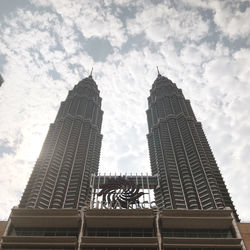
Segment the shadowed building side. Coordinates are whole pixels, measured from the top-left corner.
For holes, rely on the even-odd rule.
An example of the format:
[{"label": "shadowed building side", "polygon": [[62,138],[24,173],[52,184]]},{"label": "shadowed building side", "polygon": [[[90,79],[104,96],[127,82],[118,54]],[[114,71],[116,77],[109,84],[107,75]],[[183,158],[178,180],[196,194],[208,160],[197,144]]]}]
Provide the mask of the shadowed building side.
[{"label": "shadowed building side", "polygon": [[0,240],[1,238],[4,233],[7,223],[7,221],[0,221]]},{"label": "shadowed building side", "polygon": [[1,74],[0,75],[0,86],[1,88],[3,81],[4,83],[4,80]]},{"label": "shadowed building side", "polygon": [[99,95],[99,91],[95,82],[91,76],[82,80],[69,92],[66,99],[61,105],[54,123],[51,124],[40,155],[36,163],[19,205],[20,208],[75,208],[79,209],[84,206],[88,205],[90,197],[90,192],[89,188],[90,178],[92,173],[97,173],[98,169],[102,139],[101,130],[103,112],[101,109],[101,99]]},{"label": "shadowed building side", "polygon": [[220,172],[201,125],[196,119],[189,101],[184,98],[182,90],[177,88],[176,84],[167,78],[159,74],[153,85],[148,100],[148,105],[147,116],[149,132],[147,136],[148,140],[149,149],[152,173],[153,175],[158,174],[160,181],[160,186],[155,193],[157,203],[160,208],[175,209],[222,209],[227,206],[231,208],[237,220],[239,219]]}]

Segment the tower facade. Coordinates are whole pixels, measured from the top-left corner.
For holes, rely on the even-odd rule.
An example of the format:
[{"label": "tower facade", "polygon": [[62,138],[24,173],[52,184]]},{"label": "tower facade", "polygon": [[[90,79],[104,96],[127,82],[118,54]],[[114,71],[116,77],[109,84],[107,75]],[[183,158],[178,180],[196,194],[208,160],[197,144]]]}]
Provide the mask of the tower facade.
[{"label": "tower facade", "polygon": [[229,207],[233,210],[235,216],[238,221],[238,217],[231,199],[205,135],[200,122],[197,121],[189,101],[185,99],[181,89],[177,88],[176,84],[167,78],[158,74],[157,78],[153,84],[148,101],[147,119],[149,132],[147,136],[148,141],[152,174],[159,176],[160,182],[160,186],[155,192],[155,196],[157,203],[160,208],[175,209],[199,209],[203,210],[218,209]]},{"label": "tower facade", "polygon": [[103,112],[101,109],[101,99],[99,95],[99,91],[95,82],[91,76],[82,80],[69,92],[66,100],[62,102],[54,123],[51,124],[40,154],[29,180],[19,205],[20,208],[74,208],[79,209],[88,204],[90,196],[90,192],[89,188],[91,173],[97,173],[98,169],[101,145],[102,138],[101,129]]}]

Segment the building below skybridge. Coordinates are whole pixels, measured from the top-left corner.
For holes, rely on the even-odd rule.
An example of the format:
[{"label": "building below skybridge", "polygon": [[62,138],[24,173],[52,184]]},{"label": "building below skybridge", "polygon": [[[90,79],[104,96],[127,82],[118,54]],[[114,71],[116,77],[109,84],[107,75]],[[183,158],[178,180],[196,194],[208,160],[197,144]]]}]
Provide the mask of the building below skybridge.
[{"label": "building below skybridge", "polygon": [[[166,210],[159,211],[152,209],[89,209],[80,211],[75,209],[35,209],[13,208],[6,228],[7,234],[2,237],[2,249],[61,249],[103,250],[161,250],[165,249],[178,250],[216,249],[231,250],[237,250],[244,249],[241,235],[239,229],[230,209],[216,210]],[[245,239],[249,245],[249,232]],[[250,230],[249,225],[247,230]],[[243,223],[240,224],[244,227]]]}]

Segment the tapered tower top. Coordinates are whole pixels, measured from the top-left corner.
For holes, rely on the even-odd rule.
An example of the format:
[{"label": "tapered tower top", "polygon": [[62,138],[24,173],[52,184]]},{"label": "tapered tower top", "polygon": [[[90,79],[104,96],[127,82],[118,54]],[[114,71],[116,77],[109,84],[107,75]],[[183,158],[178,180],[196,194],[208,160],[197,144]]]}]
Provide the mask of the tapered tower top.
[{"label": "tapered tower top", "polygon": [[158,66],[157,67],[157,73],[158,73],[157,77],[154,82],[150,91],[152,97],[153,96],[161,96],[166,94],[167,93],[169,94],[174,92],[178,95],[182,95],[182,90],[177,88],[176,84],[171,81],[171,80],[164,76],[160,74]]},{"label": "tapered tower top", "polygon": [[98,87],[95,81],[92,76],[93,70],[93,68],[92,68],[90,73],[89,76],[84,78],[77,83],[79,84],[76,84],[74,88],[78,88],[79,86],[84,87],[88,86],[92,88],[92,86],[95,90],[96,91],[99,93]]}]

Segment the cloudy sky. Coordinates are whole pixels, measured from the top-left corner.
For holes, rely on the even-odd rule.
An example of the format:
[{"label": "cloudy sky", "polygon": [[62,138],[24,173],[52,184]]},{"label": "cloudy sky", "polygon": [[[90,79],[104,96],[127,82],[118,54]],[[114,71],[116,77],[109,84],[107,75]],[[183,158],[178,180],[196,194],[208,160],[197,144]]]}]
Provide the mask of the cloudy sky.
[{"label": "cloudy sky", "polygon": [[174,81],[183,91],[186,98],[190,99],[196,116],[202,123],[209,141],[241,219],[250,222],[250,67],[250,2],[241,0],[222,1],[208,0],[150,0],[97,0],[0,0],[0,72],[5,81],[0,90],[0,219],[7,219],[11,207],[18,204],[47,132],[49,124],[53,122],[60,104],[66,97],[68,91],[80,80],[89,75],[92,65],[94,69],[93,76],[99,87],[103,101],[104,118],[102,132],[104,136],[101,155],[100,173],[150,173],[149,160],[146,136],[147,132],[146,114],[147,100],[151,86],[157,75],[156,66],[158,65],[162,74]]}]

